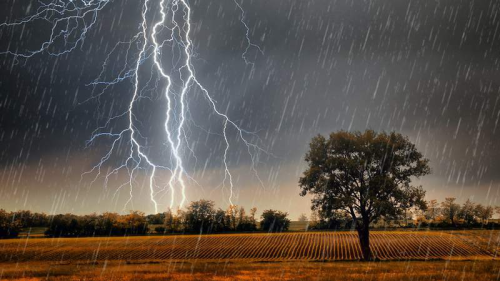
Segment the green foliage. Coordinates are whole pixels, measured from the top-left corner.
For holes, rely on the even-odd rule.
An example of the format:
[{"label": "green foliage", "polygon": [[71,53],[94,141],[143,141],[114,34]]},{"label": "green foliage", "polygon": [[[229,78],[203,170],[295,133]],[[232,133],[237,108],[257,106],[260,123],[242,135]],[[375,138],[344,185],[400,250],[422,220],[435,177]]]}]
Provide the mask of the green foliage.
[{"label": "green foliage", "polygon": [[261,220],[260,225],[261,230],[271,232],[280,232],[288,230],[290,225],[290,221],[287,217],[289,213],[274,210],[270,209],[271,210],[265,210],[261,216]]},{"label": "green foliage", "polygon": [[331,215],[340,210],[348,213],[355,219],[361,216],[368,217],[370,223],[382,216],[395,217],[402,214],[405,207],[418,206],[425,209],[426,205],[423,199],[425,193],[421,187],[411,186],[412,177],[419,177],[430,173],[428,162],[408,139],[397,133],[376,133],[368,129],[365,133],[358,132],[352,133],[343,131],[332,133],[328,139],[320,135],[311,140],[310,149],[305,158],[309,166],[300,179],[301,195],[310,194],[314,196],[312,201],[314,210],[319,210],[325,216]]}]

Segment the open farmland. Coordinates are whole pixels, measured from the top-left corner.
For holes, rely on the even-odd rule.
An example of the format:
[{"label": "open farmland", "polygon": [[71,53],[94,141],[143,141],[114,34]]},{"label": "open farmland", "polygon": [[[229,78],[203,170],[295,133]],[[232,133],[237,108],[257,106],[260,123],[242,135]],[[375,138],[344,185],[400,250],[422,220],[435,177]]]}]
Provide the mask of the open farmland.
[{"label": "open farmland", "polygon": [[33,281],[65,281],[70,280],[101,281],[133,281],[140,280],[155,281],[162,280],[169,281],[173,280],[182,281],[232,281],[236,280],[259,281],[283,281],[288,280],[329,281],[432,281],[441,280],[445,281],[464,280],[484,281],[499,280],[500,262],[491,260],[459,261],[397,261],[375,262],[332,262],[328,263],[318,262],[259,263],[216,261],[194,261],[177,263],[173,262],[126,263],[115,261],[99,263],[85,264],[71,263],[58,264],[43,262],[32,262],[13,265],[0,263],[0,280]]},{"label": "open farmland", "polygon": [[454,231],[453,234],[465,240],[469,243],[476,245],[476,246],[484,249],[488,249],[494,256],[499,257],[500,255],[500,231],[496,231],[472,230],[462,230],[460,231]]},{"label": "open farmland", "polygon": [[[209,235],[199,235],[133,237],[72,238],[50,239],[17,239],[0,241],[0,263],[38,261],[71,262],[79,261],[88,262],[111,261],[185,261],[194,260],[269,261],[320,261],[357,260],[361,259],[361,253],[356,232],[310,232],[300,233]],[[495,256],[489,248],[474,244],[458,235],[444,232],[406,232],[374,231],[371,235],[371,245],[374,256],[381,260],[409,260],[458,259],[490,259]]]}]

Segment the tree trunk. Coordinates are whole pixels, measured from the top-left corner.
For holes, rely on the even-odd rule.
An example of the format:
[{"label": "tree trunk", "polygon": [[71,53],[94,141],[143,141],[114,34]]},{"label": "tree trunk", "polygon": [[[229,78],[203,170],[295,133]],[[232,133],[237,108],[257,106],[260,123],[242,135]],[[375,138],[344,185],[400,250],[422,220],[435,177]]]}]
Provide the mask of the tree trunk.
[{"label": "tree trunk", "polygon": [[357,230],[360,242],[363,258],[363,260],[367,261],[371,260],[371,253],[369,237],[369,225],[362,225],[357,228]]}]

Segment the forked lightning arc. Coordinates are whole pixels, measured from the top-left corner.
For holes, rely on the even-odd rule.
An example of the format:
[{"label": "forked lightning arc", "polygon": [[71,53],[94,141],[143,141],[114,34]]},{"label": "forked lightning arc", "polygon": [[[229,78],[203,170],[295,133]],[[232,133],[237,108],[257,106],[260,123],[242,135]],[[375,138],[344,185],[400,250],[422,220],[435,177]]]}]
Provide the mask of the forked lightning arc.
[{"label": "forked lightning arc", "polygon": [[[228,201],[233,204],[233,179],[228,162],[228,154],[231,147],[227,129],[234,129],[242,142],[246,145],[251,161],[251,169],[263,187],[255,167],[258,154],[267,151],[251,141],[254,133],[244,130],[223,112],[207,89],[198,81],[192,62],[193,52],[191,7],[187,0],[143,0],[139,30],[130,41],[116,43],[103,64],[99,77],[86,85],[100,89],[87,100],[101,96],[112,86],[125,80],[131,80],[133,85],[129,105],[123,112],[111,117],[101,126],[96,128],[87,142],[87,146],[92,145],[99,137],[111,139],[110,148],[90,170],[84,173],[82,177],[92,175],[92,185],[100,177],[104,177],[104,184],[107,189],[111,176],[123,170],[128,174],[128,181],[116,188],[115,195],[122,189],[128,187],[130,196],[124,207],[132,202],[133,181],[140,169],[148,172],[149,197],[154,206],[155,212],[159,212],[163,205],[182,208],[186,200],[186,189],[189,182],[197,183],[188,173],[183,162],[185,156],[183,151],[190,142],[185,132],[189,108],[189,95],[196,88],[202,93],[215,115],[220,120],[222,127],[221,133],[225,147],[222,162],[224,173],[222,185],[229,190]],[[96,26],[100,15],[107,6],[112,4],[113,0],[53,0],[51,1],[39,1],[35,12],[28,16],[17,21],[1,23],[0,28],[23,29],[28,25],[41,21],[51,23],[50,37],[35,50],[18,51],[15,46],[8,50],[1,50],[0,54],[14,56],[16,63],[42,53],[58,56],[71,52],[79,47],[83,47],[89,31]],[[152,60],[154,70],[165,85],[161,88],[154,86],[155,90],[162,93],[166,106],[164,126],[164,136],[171,154],[170,165],[154,163],[141,142],[144,137],[136,126],[138,121],[134,113],[138,101],[145,97],[145,89],[149,86],[151,79],[142,87],[140,81],[141,68],[147,60]],[[122,70],[112,81],[101,78],[111,59],[111,54],[123,44],[127,47],[127,57]],[[241,57],[247,65],[253,66],[253,62],[247,58],[250,49],[255,48],[258,52],[263,53],[262,49],[251,41],[249,35],[250,29],[245,21],[245,12],[237,0],[232,0],[240,12],[240,19],[245,31],[246,46]],[[126,143],[128,148],[128,157],[112,168],[104,172],[104,167],[110,160],[121,143]],[[161,61],[167,45],[171,48],[175,45],[180,51],[177,60],[181,62],[167,69]],[[128,126],[115,133],[110,128],[110,123],[120,119],[126,119]],[[170,173],[168,181],[163,187],[158,181],[158,174],[160,170]],[[170,200],[165,204],[158,197],[166,192],[170,193]],[[150,24],[150,20],[158,10],[160,15],[157,21]],[[173,75],[180,80],[180,85],[174,88]],[[131,55],[133,46],[138,46],[138,55]],[[175,202],[178,191],[180,195],[180,202]],[[130,56],[133,63],[127,63]]]}]

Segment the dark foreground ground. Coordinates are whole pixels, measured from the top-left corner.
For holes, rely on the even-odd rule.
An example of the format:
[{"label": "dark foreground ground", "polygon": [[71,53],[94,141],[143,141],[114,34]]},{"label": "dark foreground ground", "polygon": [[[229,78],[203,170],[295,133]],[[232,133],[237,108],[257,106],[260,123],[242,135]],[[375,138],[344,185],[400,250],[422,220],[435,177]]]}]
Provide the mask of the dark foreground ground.
[{"label": "dark foreground ground", "polygon": [[190,262],[178,263],[132,263],[114,262],[91,264],[60,264],[47,262],[43,263],[32,262],[15,264],[0,264],[0,280],[8,279],[33,281],[38,280],[140,280],[337,280],[341,281],[376,280],[392,281],[399,280],[451,280],[468,280],[479,281],[500,280],[500,262],[496,261],[472,260],[470,261],[425,261],[355,262],[287,262],[265,263],[240,263],[224,262],[194,263]]}]

